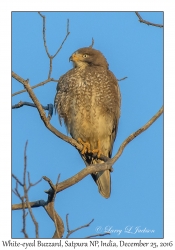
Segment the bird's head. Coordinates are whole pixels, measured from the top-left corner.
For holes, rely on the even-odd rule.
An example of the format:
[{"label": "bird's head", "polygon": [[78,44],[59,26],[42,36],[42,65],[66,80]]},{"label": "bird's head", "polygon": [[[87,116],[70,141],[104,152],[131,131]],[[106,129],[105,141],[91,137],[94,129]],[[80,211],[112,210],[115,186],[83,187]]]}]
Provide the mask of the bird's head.
[{"label": "bird's head", "polygon": [[74,67],[84,67],[84,68],[88,66],[100,66],[106,68],[108,68],[108,64],[106,59],[100,51],[94,49],[89,47],[84,47],[86,48],[81,48],[73,53],[69,59],[69,61],[72,61],[74,65]]}]

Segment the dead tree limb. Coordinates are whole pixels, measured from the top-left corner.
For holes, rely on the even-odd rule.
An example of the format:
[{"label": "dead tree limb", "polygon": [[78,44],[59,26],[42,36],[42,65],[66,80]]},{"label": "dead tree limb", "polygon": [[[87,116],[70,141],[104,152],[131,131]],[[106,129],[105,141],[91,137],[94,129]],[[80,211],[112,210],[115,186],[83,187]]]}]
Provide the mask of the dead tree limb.
[{"label": "dead tree limb", "polygon": [[45,50],[48,57],[50,61],[50,65],[49,69],[48,78],[50,78],[52,71],[52,65],[54,57],[56,57],[59,52],[62,48],[63,45],[67,39],[70,33],[69,28],[69,19],[67,20],[67,24],[66,35],[60,46],[56,52],[53,56],[51,55],[50,54],[47,46],[46,37],[46,17],[39,12],[37,13],[42,17],[43,21],[43,38]]},{"label": "dead tree limb", "polygon": [[[56,80],[53,78],[48,78],[48,79],[37,84],[33,86],[31,86],[32,89],[45,85],[46,83],[53,82],[58,82],[58,80]],[[12,94],[12,97],[22,93],[26,92],[26,89],[24,89],[19,91],[18,91]]]},{"label": "dead tree limb", "polygon": [[[37,182],[33,184],[31,182],[29,172],[28,175],[28,180],[29,186],[27,187],[26,179],[27,161],[26,148],[27,150],[27,142],[25,146],[24,157],[24,167],[23,180],[23,184],[13,173],[12,177],[16,180],[16,187],[13,191],[20,199],[22,203],[18,204],[12,205],[12,210],[17,210],[22,209],[23,213],[23,226],[22,231],[24,234],[25,238],[29,238],[26,232],[26,218],[27,212],[26,214],[25,209],[28,209],[33,222],[35,226],[35,230],[36,238],[39,238],[38,225],[38,224],[33,214],[32,209],[38,207],[42,206],[53,221],[55,224],[56,230],[53,236],[53,238],[62,238],[62,237],[64,233],[64,226],[63,222],[61,218],[55,210],[54,207],[54,203],[56,195],[56,187],[58,183],[59,179],[58,177],[56,185],[50,185],[52,188],[48,191],[45,192],[48,194],[48,199],[47,201],[41,200],[33,202],[29,202],[28,192],[31,187],[37,184],[40,180]],[[24,195],[22,197],[20,194],[18,190],[18,183],[22,186],[24,191]]]},{"label": "dead tree limb", "polygon": [[157,26],[155,27],[163,28],[163,25],[159,24],[157,24],[144,20],[138,12],[136,11],[135,13],[139,19],[140,23],[144,23],[148,25]]},{"label": "dead tree limb", "polygon": [[70,214],[67,214],[66,217],[67,233],[67,234],[65,238],[69,238],[70,235],[79,230],[86,227],[87,227],[91,226],[89,225],[95,220],[93,219],[88,223],[79,227],[72,230],[71,231],[69,227],[68,216]]},{"label": "dead tree limb", "polygon": [[[12,105],[12,109],[15,109],[20,108],[24,106],[28,106],[36,108],[36,105],[34,104],[33,103],[20,101],[20,102],[14,105]],[[52,118],[53,112],[53,104],[49,104],[46,106],[41,105],[44,110],[48,110],[48,114],[47,118],[50,120]]]}]

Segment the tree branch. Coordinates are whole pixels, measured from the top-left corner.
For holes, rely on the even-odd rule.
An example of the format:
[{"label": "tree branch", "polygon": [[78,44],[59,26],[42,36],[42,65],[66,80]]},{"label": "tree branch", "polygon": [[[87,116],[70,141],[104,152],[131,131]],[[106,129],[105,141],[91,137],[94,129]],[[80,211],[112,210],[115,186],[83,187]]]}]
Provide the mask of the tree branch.
[{"label": "tree branch", "polygon": [[18,191],[18,190],[17,186],[15,190],[15,194],[19,197],[22,202],[23,203],[19,204],[12,205],[12,210],[17,210],[22,209],[23,211],[23,227],[22,231],[27,239],[29,237],[28,236],[26,232],[26,225],[25,220],[26,216],[25,209],[28,209],[31,217],[35,226],[36,234],[36,238],[38,238],[38,224],[35,219],[31,208],[34,208],[42,206],[53,221],[55,224],[56,230],[53,236],[53,238],[62,238],[62,237],[64,233],[64,226],[63,222],[61,218],[57,213],[54,208],[54,203],[56,195],[56,187],[59,180],[60,175],[58,176],[56,185],[54,185],[50,180],[50,186],[53,188],[48,191],[45,192],[48,194],[48,201],[40,200],[33,202],[29,202],[28,196],[28,192],[30,187],[36,185],[39,181],[34,184],[31,183],[29,173],[28,174],[29,187],[27,189],[26,184],[26,178],[27,158],[26,153],[27,143],[25,147],[24,160],[25,164],[24,165],[24,169],[23,180],[24,184],[21,183],[16,176],[13,175],[17,183],[20,182],[24,189],[24,195],[25,196],[21,197]]},{"label": "tree branch", "polygon": [[163,113],[163,105],[158,112],[143,126],[135,132],[128,137],[121,145],[118,151],[115,155],[111,160],[112,160],[112,164],[114,164],[118,159],[121,155],[123,151],[127,144],[137,137],[139,135],[149,128]]},{"label": "tree branch", "polygon": [[52,71],[52,64],[54,57],[56,57],[59,52],[62,48],[62,47],[70,33],[69,30],[69,18],[67,21],[67,27],[66,31],[67,31],[66,35],[60,46],[56,52],[53,56],[51,56],[48,50],[47,44],[46,41],[46,31],[45,33],[46,27],[45,29],[46,23],[46,17],[39,12],[37,13],[42,17],[43,21],[43,38],[45,50],[50,62],[50,64],[48,78],[50,78]]},{"label": "tree branch", "polygon": [[[33,86],[31,86],[32,89],[42,86],[49,82],[53,81],[54,82],[58,82],[58,80],[56,80],[53,78],[48,78],[48,79],[37,84]],[[22,90],[21,90],[12,94],[12,97],[22,93],[26,92],[26,89]]]},{"label": "tree branch", "polygon": [[148,25],[157,26],[155,27],[163,28],[163,25],[159,24],[152,23],[143,19],[142,18],[140,14],[136,11],[135,13],[138,17],[140,22],[143,23],[147,24]]},{"label": "tree branch", "polygon": [[[38,225],[38,224],[35,218],[30,205],[28,196],[28,192],[29,188],[27,188],[26,183],[26,177],[27,161],[27,157],[26,153],[28,142],[27,140],[25,147],[24,154],[24,167],[23,180],[24,188],[23,186],[24,190],[24,195],[28,209],[32,220],[35,226],[35,232],[36,238],[39,238]],[[24,209],[24,206],[23,207]]]},{"label": "tree branch", "polygon": [[120,79],[117,79],[117,81],[121,81],[127,79],[129,77],[124,77]]},{"label": "tree branch", "polygon": [[92,48],[94,44],[94,40],[92,36],[92,42],[90,46],[88,47]]},{"label": "tree branch", "polygon": [[[26,102],[24,102],[20,101],[20,102],[14,105],[12,105],[12,109],[15,109],[20,108],[26,105],[26,106],[35,107],[36,109],[36,105],[32,103]],[[48,114],[47,118],[50,120],[51,120],[53,113],[53,104],[49,104],[46,106],[41,105],[44,110],[48,110]]]},{"label": "tree branch", "polygon": [[101,237],[106,235],[110,235],[110,233],[108,231],[107,233],[99,234],[95,234],[84,238],[86,239],[96,237]]},{"label": "tree branch", "polygon": [[67,213],[66,218],[67,232],[68,232],[66,236],[66,238],[69,238],[70,235],[79,230],[86,227],[87,227],[91,226],[89,225],[95,220],[93,219],[88,223],[77,228],[73,230],[70,230],[69,227],[68,219],[68,215]]},{"label": "tree branch", "polygon": [[70,33],[69,28],[69,19],[67,19],[67,32],[65,37],[57,51],[52,57],[52,58],[56,57],[59,52],[62,48],[62,47],[64,44],[66,40]]}]

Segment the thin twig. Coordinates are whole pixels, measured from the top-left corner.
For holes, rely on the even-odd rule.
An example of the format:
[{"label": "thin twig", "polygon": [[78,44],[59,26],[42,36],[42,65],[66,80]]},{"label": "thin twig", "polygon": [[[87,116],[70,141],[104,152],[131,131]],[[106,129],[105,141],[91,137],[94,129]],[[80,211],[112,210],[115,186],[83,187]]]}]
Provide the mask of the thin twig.
[{"label": "thin twig", "polygon": [[52,238],[62,238],[62,237],[64,233],[64,226],[63,222],[61,218],[55,210],[54,207],[54,203],[56,194],[57,186],[59,181],[60,175],[58,175],[57,181],[56,185],[53,184],[51,180],[47,177],[43,178],[44,179],[48,182],[51,188],[47,191],[44,192],[48,194],[48,200],[44,207],[46,211],[55,224],[56,230]]},{"label": "thin twig", "polygon": [[90,46],[88,47],[92,48],[94,44],[94,40],[92,36],[92,42]]},{"label": "thin twig", "polygon": [[110,234],[108,231],[107,233],[99,234],[95,234],[84,238],[86,239],[87,238],[100,237],[107,235],[111,235]]},{"label": "thin twig", "polygon": [[66,214],[66,222],[67,232],[71,231],[70,230],[69,228],[68,215],[70,214]]},{"label": "thin twig", "polygon": [[[56,80],[53,78],[48,78],[48,79],[37,84],[33,86],[31,86],[32,89],[45,85],[46,83],[53,82],[58,82],[58,80]],[[12,97],[22,93],[26,92],[26,89],[24,89],[19,91],[18,91],[12,94]]]},{"label": "thin twig", "polygon": [[[56,218],[56,213],[54,207],[54,203],[56,195],[56,188],[54,191],[53,199],[52,200],[53,204],[52,211],[53,209],[52,213],[53,211],[53,217],[56,229],[56,232],[58,236],[61,236],[59,230]],[[60,178],[60,173],[57,178],[56,187],[58,183]]]},{"label": "thin twig", "polygon": [[46,21],[46,17],[39,12],[38,12],[41,17],[42,17],[43,21],[43,36],[44,46],[47,54],[50,59],[51,55],[50,55],[47,47],[46,38],[46,34],[45,29],[46,31],[45,25]]},{"label": "thin twig", "polygon": [[124,77],[120,79],[117,79],[117,81],[122,81],[128,78],[129,77]]},{"label": "thin twig", "polygon": [[22,205],[23,217],[22,215],[23,221],[22,219],[23,223],[23,227],[21,231],[23,232],[25,238],[29,238],[27,233],[26,232],[26,217],[28,213],[25,212],[24,205],[25,201],[24,203],[24,196],[22,199]]},{"label": "thin twig", "polygon": [[[32,107],[37,108],[35,104],[33,103],[20,101],[20,102],[14,105],[12,105],[12,109],[16,109],[20,108],[24,106],[28,106]],[[49,104],[46,106],[41,105],[44,110],[48,110],[48,114],[47,118],[50,120],[51,120],[53,113],[53,104]]]},{"label": "thin twig", "polygon": [[[27,156],[26,152],[27,150],[28,140],[25,145],[24,156],[24,171],[23,175],[24,191],[24,198],[25,196],[27,206],[32,220],[35,226],[35,232],[36,238],[39,238],[38,225],[38,224],[33,214],[29,201],[28,194],[28,190],[26,184],[26,178],[27,162]],[[24,210],[24,207],[23,208]]]},{"label": "thin twig", "polygon": [[49,59],[50,63],[49,62],[50,66],[49,69],[48,78],[50,78],[52,71],[52,64],[53,60],[57,55],[62,48],[62,47],[70,33],[69,30],[69,18],[67,21],[67,26],[66,30],[67,32],[65,37],[60,46],[56,52],[53,56],[51,56],[48,50],[47,44],[46,41],[46,31],[45,33],[46,27],[46,17],[39,12],[38,12],[41,17],[42,17],[43,21],[43,37],[44,45],[46,52],[47,55]]},{"label": "thin twig", "polygon": [[42,181],[42,178],[36,182],[35,183],[31,183],[30,180],[30,174],[31,173],[27,172],[28,178],[28,184],[27,193],[31,187],[35,186],[40,182]]},{"label": "thin twig", "polygon": [[67,232],[68,232],[66,236],[66,238],[69,238],[70,235],[79,230],[86,227],[87,227],[91,226],[89,225],[95,220],[93,219],[88,223],[73,230],[70,230],[68,220],[68,215],[67,213],[66,218]]},{"label": "thin twig", "polygon": [[143,19],[142,18],[140,14],[136,11],[135,13],[138,17],[140,22],[143,23],[144,23],[148,25],[157,26],[155,27],[163,28],[164,26],[160,24],[156,24],[145,20]]},{"label": "thin twig", "polygon": [[52,58],[56,57],[56,56],[62,48],[62,47],[67,39],[67,37],[68,37],[70,33],[69,28],[69,19],[67,19],[67,32],[65,37],[60,46],[56,52],[52,57]]},{"label": "thin twig", "polygon": [[112,164],[114,164],[118,159],[121,155],[123,151],[127,144],[137,137],[139,135],[149,128],[163,113],[163,105],[158,112],[143,126],[135,132],[128,137],[121,145],[118,151],[112,159]]},{"label": "thin twig", "polygon": [[[69,178],[62,182],[58,183],[57,188],[56,186],[57,193],[62,191],[77,183],[87,176],[87,175],[106,170],[110,170],[112,165],[111,162],[112,159],[111,159],[106,162],[101,164],[97,164],[91,165],[85,168],[70,178]],[[48,181],[49,178],[44,176],[43,175],[43,179],[47,181]]]},{"label": "thin twig", "polygon": [[12,175],[12,176],[23,188],[24,184],[13,174]]}]

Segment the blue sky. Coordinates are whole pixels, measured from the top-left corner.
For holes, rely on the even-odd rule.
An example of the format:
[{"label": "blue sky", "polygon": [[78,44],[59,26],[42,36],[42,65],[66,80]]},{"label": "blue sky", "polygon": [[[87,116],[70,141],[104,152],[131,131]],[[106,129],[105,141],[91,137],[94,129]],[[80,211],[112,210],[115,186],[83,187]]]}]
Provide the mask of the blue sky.
[{"label": "blue sky", "polygon": [[[42,12],[46,17],[46,32],[47,44],[50,54],[54,54],[66,35],[66,27],[68,17],[70,22],[70,34],[62,49],[54,60],[52,76],[57,79],[72,67],[68,60],[71,54],[79,48],[89,46],[93,37],[95,42],[93,47],[99,50],[106,56],[110,69],[118,79],[128,76],[126,80],[119,82],[122,97],[121,116],[117,136],[113,150],[113,156],[123,141],[130,135],[146,123],[163,105],[163,29],[139,23],[138,18],[134,12]],[[66,214],[69,213],[70,228],[73,229],[94,220],[90,227],[81,230],[72,235],[72,237],[79,238],[98,233],[96,229],[101,227],[101,233],[110,228],[114,230],[108,238],[163,238],[163,116],[161,116],[150,128],[135,139],[126,147],[122,155],[113,167],[112,180],[112,190],[111,197],[107,200],[100,196],[90,175],[77,184],[57,195],[55,207],[65,223]],[[27,154],[28,158],[28,169],[33,183],[45,175],[55,182],[59,173],[61,174],[60,182],[67,179],[84,168],[84,164],[76,149],[56,137],[44,126],[36,109],[29,107],[24,107],[12,111],[12,172],[22,180],[24,161],[24,144],[28,140]],[[25,79],[29,78],[31,86],[47,79],[49,68],[49,62],[43,45],[42,30],[42,19],[37,12],[13,12],[12,17],[12,70]],[[39,237],[44,238],[51,238],[54,232],[54,225],[47,215],[43,208],[32,209],[39,224]],[[56,82],[51,82],[34,90],[42,105],[46,105],[53,102],[56,90]],[[17,238],[23,237],[22,230],[22,211],[12,211],[12,237]],[[41,199],[47,200],[47,195],[43,192],[49,188],[44,180],[36,186],[29,191],[30,202]],[[142,17],[151,22],[163,24],[163,14],[159,12],[141,12]],[[12,104],[16,104],[20,101],[30,101],[28,94],[24,93],[13,97]],[[60,126],[57,115],[53,115],[51,122],[57,129],[66,134],[65,126]],[[30,237],[35,237],[34,227],[30,218],[27,218],[27,231]],[[23,85],[12,79],[12,93],[22,89]],[[142,230],[146,229],[152,231],[148,233],[133,233],[137,227]],[[12,195],[12,203],[15,204],[20,202],[16,196]],[[132,228],[132,233],[125,232],[128,227]],[[122,230],[119,235],[117,230]]]}]

